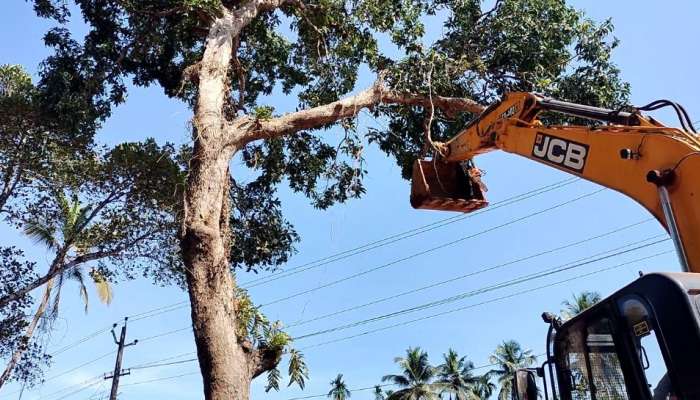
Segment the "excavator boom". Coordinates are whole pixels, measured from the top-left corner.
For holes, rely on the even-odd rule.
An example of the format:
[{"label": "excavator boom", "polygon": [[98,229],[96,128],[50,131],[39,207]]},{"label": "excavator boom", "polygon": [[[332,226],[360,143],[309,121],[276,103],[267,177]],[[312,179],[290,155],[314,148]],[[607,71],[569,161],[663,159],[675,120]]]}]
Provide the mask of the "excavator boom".
[{"label": "excavator boom", "polygon": [[[669,232],[675,243],[684,271],[700,272],[700,246],[696,242],[700,236],[700,208],[697,201],[700,193],[700,142],[695,135],[684,130],[668,127],[638,112],[617,111],[543,98],[535,94],[517,92],[506,95],[503,100],[489,107],[447,143],[436,143],[439,153],[431,161],[421,160],[414,165],[412,204],[417,208],[470,212],[487,205],[479,178],[480,174],[473,164],[473,159],[483,153],[500,150],[516,154],[580,177],[625,194],[646,208]],[[562,114],[602,122],[597,125],[546,125],[538,117],[545,112]]]}]

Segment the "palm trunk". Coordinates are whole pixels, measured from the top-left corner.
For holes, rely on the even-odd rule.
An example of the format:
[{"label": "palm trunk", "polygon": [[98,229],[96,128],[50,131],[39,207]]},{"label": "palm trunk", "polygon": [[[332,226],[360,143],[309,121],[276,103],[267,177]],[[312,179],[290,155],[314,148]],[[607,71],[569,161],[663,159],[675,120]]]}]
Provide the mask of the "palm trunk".
[{"label": "palm trunk", "polygon": [[50,297],[54,282],[51,278],[46,284],[40,304],[18,346],[13,353],[4,371],[0,377],[0,389],[10,377],[14,369],[24,353],[27,349],[31,340],[40,321],[45,312],[50,299]]}]

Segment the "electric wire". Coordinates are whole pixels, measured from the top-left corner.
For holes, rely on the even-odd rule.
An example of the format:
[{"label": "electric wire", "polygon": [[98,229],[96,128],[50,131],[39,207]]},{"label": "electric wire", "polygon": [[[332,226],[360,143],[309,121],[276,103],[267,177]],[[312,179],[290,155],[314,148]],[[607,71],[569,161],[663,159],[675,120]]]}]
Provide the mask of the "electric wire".
[{"label": "electric wire", "polygon": [[175,365],[197,361],[197,357],[183,360],[174,361],[165,363],[157,363],[145,366],[137,367],[139,366],[135,367],[125,368],[128,370],[138,370],[156,368]]},{"label": "electric wire", "polygon": [[[579,178],[569,178],[528,191],[494,204],[488,208],[469,214],[450,217],[396,234],[347,250],[318,259],[278,273],[277,275],[287,274],[292,275],[302,272],[298,270],[322,261],[326,265],[380,247],[420,234],[425,233],[442,226],[491,210],[509,205],[564,187],[580,180]],[[180,301],[128,316],[132,322],[157,316],[184,308],[188,306],[189,301]],[[286,277],[273,275],[254,279],[240,286],[245,289],[268,283],[259,281],[272,279],[276,280]],[[407,234],[412,235],[399,238]]]},{"label": "electric wire", "polygon": [[[579,267],[614,257],[670,240],[665,239],[646,244],[622,251],[618,250],[652,240],[665,235],[661,234],[633,242],[564,264],[560,266],[543,270],[516,278],[512,280],[488,286],[444,299],[401,310],[401,314],[393,313],[386,315],[393,316],[398,316],[408,311],[412,312],[450,303],[462,299],[531,280]],[[196,354],[194,351],[181,354],[136,365],[125,369],[135,370],[182,364],[197,361],[197,358],[192,358],[167,362],[166,361],[185,356]],[[294,341],[349,328],[347,326],[341,326],[294,338]],[[188,329],[190,326],[161,333],[148,338],[160,337]],[[360,325],[385,319],[384,315],[380,320],[375,317],[371,319],[360,321]],[[647,221],[641,221],[628,226],[635,226]],[[626,226],[612,231],[621,231]],[[352,326],[360,326],[355,322]],[[597,235],[601,237],[605,235]]]},{"label": "electric wire", "polygon": [[579,180],[579,178],[570,178],[517,195],[490,205],[489,207],[483,209],[472,213],[459,215],[450,217],[377,240],[364,244],[360,246],[318,259],[309,262],[298,266],[281,271],[271,276],[257,278],[242,284],[242,287],[248,289],[269,283],[332,263],[385,246],[458,222],[520,202],[561,188],[569,185]]},{"label": "electric wire", "polygon": [[145,319],[154,317],[158,315],[164,314],[184,307],[181,306],[190,303],[186,300],[184,301],[178,302],[155,308],[147,311],[127,316],[131,322],[139,321]]},{"label": "electric wire", "polygon": [[485,293],[504,288],[517,285],[571,270],[629,253],[669,241],[670,239],[666,238],[661,240],[657,240],[651,243],[643,244],[628,249],[616,251],[616,250],[652,240],[654,238],[648,238],[641,241],[636,242],[614,249],[610,250],[554,267],[523,275],[516,278],[444,298],[442,299],[430,302],[388,313],[342,325],[297,336],[292,339],[296,341],[360,326],[440,306],[448,304]]},{"label": "electric wire", "polygon": [[[51,398],[52,397],[58,395],[61,397],[50,399],[51,400],[58,400],[58,398],[63,398],[69,396],[67,395],[63,396],[65,392],[73,390],[74,391],[68,394],[71,395],[75,394],[92,386],[95,386],[103,381],[103,376],[101,375],[99,376],[95,376],[75,384],[70,385],[50,393],[46,394],[40,394],[38,398],[39,400],[43,400],[47,397]],[[73,389],[79,388],[76,390]]]},{"label": "electric wire", "polygon": [[50,355],[53,357],[66,351],[70,349],[86,342],[98,336],[103,333],[108,332],[111,328],[111,326],[104,328],[102,328],[94,332],[89,334],[84,337],[51,352]]},{"label": "electric wire", "polygon": [[105,358],[115,354],[116,353],[115,349],[109,352],[90,360],[76,366],[70,369],[69,369],[45,379],[43,382],[47,382],[58,378],[64,376],[81,368],[92,364]]},{"label": "electric wire", "polygon": [[[478,303],[465,306],[403,322],[391,325],[349,336],[305,347],[303,349],[313,348],[357,337],[409,324],[476,307],[528,293],[579,279],[641,261],[662,255],[671,253],[672,250],[662,252],[639,258],[584,274],[545,285],[517,292]],[[99,381],[92,383],[96,379],[101,379],[101,377],[97,377],[79,384],[70,386],[46,396],[52,396],[66,391],[76,386],[82,386],[76,390],[53,400],[57,400],[71,396],[96,385]],[[131,367],[131,369],[141,369],[161,367],[197,361],[196,357],[191,359],[181,360],[165,363],[160,363],[164,360],[159,360],[139,366]],[[126,384],[121,386],[127,386],[152,382],[169,379],[174,379],[178,377],[196,374],[197,372],[145,381]],[[618,255],[669,240],[668,239],[659,241],[608,256],[607,258]],[[166,332],[150,337],[151,338],[160,337],[184,330],[186,328]],[[193,353],[182,353],[184,355]]]},{"label": "electric wire", "polygon": [[[419,227],[412,230],[400,233],[381,240],[338,253],[340,255],[344,255],[370,246],[389,241],[407,233],[415,235],[419,233],[428,232],[421,229],[429,228],[436,229],[437,227],[442,226],[447,222],[462,219],[468,216],[461,215],[456,217],[452,217],[430,224]],[[508,202],[517,200],[522,201],[522,197],[528,195],[536,195],[549,191],[565,186],[578,180],[578,178],[572,178],[572,179],[561,181],[511,198],[498,203],[502,207],[509,204]],[[136,321],[169,312],[182,307],[178,307],[188,301],[184,301],[161,307],[137,314],[132,316],[132,321]],[[53,355],[62,353],[95,337],[102,333],[109,331],[110,327],[99,330],[77,341],[58,349]],[[166,332],[142,339],[141,341],[149,340],[183,331],[192,327],[188,327]],[[73,371],[81,367],[92,363],[113,353],[110,353],[89,361],[75,368],[62,373],[48,379],[53,379]],[[556,205],[547,211],[591,195],[599,192],[605,189],[601,190],[579,197],[568,202]],[[540,213],[545,210],[540,212],[531,214],[522,218],[527,218]],[[320,260],[326,261],[330,258],[338,255],[332,255]],[[299,269],[305,265],[294,268]],[[280,279],[283,277],[275,277],[275,279]],[[430,249],[431,252],[437,249]],[[318,262],[319,260],[313,261]],[[304,264],[309,265],[310,263]],[[273,303],[268,303],[268,305]]]},{"label": "electric wire", "polygon": [[558,281],[533,288],[528,289],[477,303],[452,309],[438,313],[432,314],[414,319],[401,322],[386,326],[323,342],[300,348],[299,350],[306,350],[353,339],[359,337],[407,325],[425,320],[434,318],[477,307],[534,292],[580,279],[597,274],[605,272],[635,263],[668,254],[673,253],[674,249],[657,253],[644,257],[600,269],[594,271]]},{"label": "electric wire", "polygon": [[141,339],[139,339],[139,343],[151,340],[162,337],[167,336],[181,332],[192,329],[191,325],[189,325],[184,327],[173,330],[168,331],[154,335]]},{"label": "electric wire", "polygon": [[[79,370],[79,369],[92,364],[105,358],[116,353],[117,351],[113,350],[109,352],[101,355],[93,359],[87,361],[69,369],[55,375],[49,377],[43,380],[42,384],[46,382],[51,381],[75,371]],[[20,393],[22,389],[7,393],[7,396],[12,396],[12,395]]]},{"label": "electric wire", "polygon": [[86,390],[102,384],[104,380],[100,380],[93,383],[84,386],[74,391],[58,397],[51,399],[52,400],[59,400],[67,398],[75,395]]},{"label": "electric wire", "polygon": [[[567,186],[581,180],[575,177],[558,181],[511,197],[493,204],[488,208],[468,214],[462,214],[446,218],[380,239],[346,250],[317,259],[277,273],[271,276],[261,277],[244,283],[240,286],[246,289],[267,283],[261,281],[282,279],[287,276],[277,276],[284,274],[296,274],[298,270],[321,262],[325,265],[380,247],[420,234],[425,233],[442,226],[492,210],[521,201]],[[185,300],[127,316],[132,322],[154,317],[160,315],[181,309],[187,306],[189,302]]]},{"label": "electric wire", "polygon": [[409,260],[465,241],[491,232],[526,220],[539,215],[546,213],[600,193],[607,189],[599,189],[574,198],[514,219],[512,219],[506,222],[454,240],[409,255],[344,277],[321,285],[294,293],[271,301],[260,306],[261,308],[280,303],[286,301],[330,287],[389,267]]},{"label": "electric wire", "polygon": [[649,218],[644,220],[608,231],[598,235],[593,236],[557,247],[505,262],[484,268],[424,286],[405,291],[394,295],[385,297],[337,311],[287,325],[286,328],[298,327],[303,325],[332,317],[388,301],[458,281],[484,273],[496,270],[542,256],[573,247],[615,234],[638,226],[653,220],[653,218]]},{"label": "electric wire", "polygon": [[158,378],[128,383],[121,385],[121,387],[125,387],[139,385],[156,382],[175,379],[182,377],[194,375],[201,373],[198,371],[193,371],[195,372],[191,372],[177,375]]},{"label": "electric wire", "polygon": [[183,353],[168,357],[143,363],[139,364],[137,364],[131,367],[125,369],[142,369],[146,367],[148,367],[156,363],[160,363],[182,357],[196,354],[196,352],[185,352],[187,353]]}]

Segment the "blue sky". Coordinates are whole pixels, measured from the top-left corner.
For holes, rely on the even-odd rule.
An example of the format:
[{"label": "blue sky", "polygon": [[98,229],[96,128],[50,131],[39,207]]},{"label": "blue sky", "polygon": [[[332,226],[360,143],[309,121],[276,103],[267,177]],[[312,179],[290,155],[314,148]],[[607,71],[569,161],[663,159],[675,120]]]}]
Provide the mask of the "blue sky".
[{"label": "blue sky", "polygon": [[[669,254],[534,292],[330,344],[323,343],[453,309],[481,303],[671,249],[670,243],[663,244],[522,284],[482,294],[431,309],[297,341],[297,347],[303,349],[312,374],[305,391],[286,387],[278,393],[263,394],[263,378],[255,381],[252,398],[280,400],[326,393],[330,379],[343,372],[349,387],[360,388],[377,384],[383,374],[396,372],[392,360],[410,346],[422,346],[436,363],[448,348],[454,348],[478,365],[488,364],[488,356],[501,341],[514,338],[538,355],[543,351],[546,328],[539,316],[543,310],[559,311],[562,300],[581,290],[596,290],[606,295],[636,278],[637,271],[678,270],[675,255]],[[591,237],[649,218],[636,203],[608,190],[441,249],[311,293],[263,308],[270,317],[290,324],[424,286]],[[697,71],[700,52],[694,38],[700,4],[689,0],[662,2],[650,0],[605,2],[576,0],[571,2],[597,20],[612,17],[621,44],[614,57],[632,87],[632,103],[643,104],[659,98],[668,98],[684,104],[695,121],[700,118]],[[401,179],[394,163],[373,147],[366,152],[369,175],[366,180],[368,192],[364,198],[323,212],[315,211],[304,198],[283,191],[285,211],[303,238],[289,268],[454,215],[412,210],[408,202],[409,184]],[[601,189],[594,184],[578,181],[542,195],[506,206],[349,258],[250,289],[253,299],[260,305],[480,232]],[[326,319],[290,328],[293,337],[323,330],[459,294],[546,269],[663,233],[656,222],[647,222],[618,233],[574,247]],[[75,287],[75,296],[64,295],[60,320],[48,346],[55,351],[128,316],[186,300],[186,294],[178,289],[153,286],[146,279],[117,284],[114,301],[109,308],[94,302],[88,315],[84,314]],[[166,99],[157,87],[133,89],[126,103],[118,108],[99,134],[101,142],[110,143],[154,137],[159,141],[187,142],[190,111],[180,103]],[[114,367],[112,354],[68,373],[64,373],[115,349],[108,329],[90,339],[56,355],[46,383],[24,393],[23,399],[97,399],[109,391],[108,380],[72,393]],[[164,363],[189,359],[194,346],[189,329],[189,309],[180,308],[130,323],[127,338],[143,340],[125,351],[124,368],[169,358]],[[34,73],[47,52],[40,40],[49,23],[35,17],[29,4],[19,0],[5,3],[0,19],[0,63],[21,64]],[[479,158],[479,166],[486,170],[490,201],[494,202],[569,178],[566,174],[505,153],[492,153]],[[121,398],[184,399],[201,398],[201,383],[195,362],[135,370],[121,380]],[[17,244],[36,260],[45,263],[50,255],[4,225],[0,230],[3,245]],[[281,109],[293,107],[294,101],[277,94],[269,100]],[[0,391],[0,400],[17,398],[19,387],[14,384]],[[363,112],[359,119],[361,127],[382,124]],[[257,277],[241,273],[237,279],[244,285]],[[356,392],[352,399],[371,399],[371,392]],[[372,76],[364,75],[359,85],[370,83]],[[246,176],[235,163],[232,173]],[[438,36],[439,29],[432,29],[429,35]]]}]

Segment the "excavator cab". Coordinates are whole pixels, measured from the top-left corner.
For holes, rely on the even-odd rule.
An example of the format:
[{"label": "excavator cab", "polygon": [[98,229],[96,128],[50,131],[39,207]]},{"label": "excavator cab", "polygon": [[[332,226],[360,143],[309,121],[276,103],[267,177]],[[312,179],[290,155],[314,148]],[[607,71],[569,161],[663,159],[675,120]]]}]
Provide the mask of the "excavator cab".
[{"label": "excavator cab", "polygon": [[[700,399],[700,274],[674,273],[655,273],[645,275],[579,315],[562,324],[550,319],[551,327],[547,342],[548,360],[541,369],[543,378],[549,364],[550,384],[553,399],[570,400],[655,400]],[[545,399],[549,397],[545,378]]]},{"label": "excavator cab", "polygon": [[435,157],[431,159],[420,159],[415,161],[413,166],[410,202],[413,208],[446,211],[454,211],[468,213],[487,206],[488,202],[485,198],[486,187],[481,180],[482,172],[471,163],[451,162],[446,162]]}]

